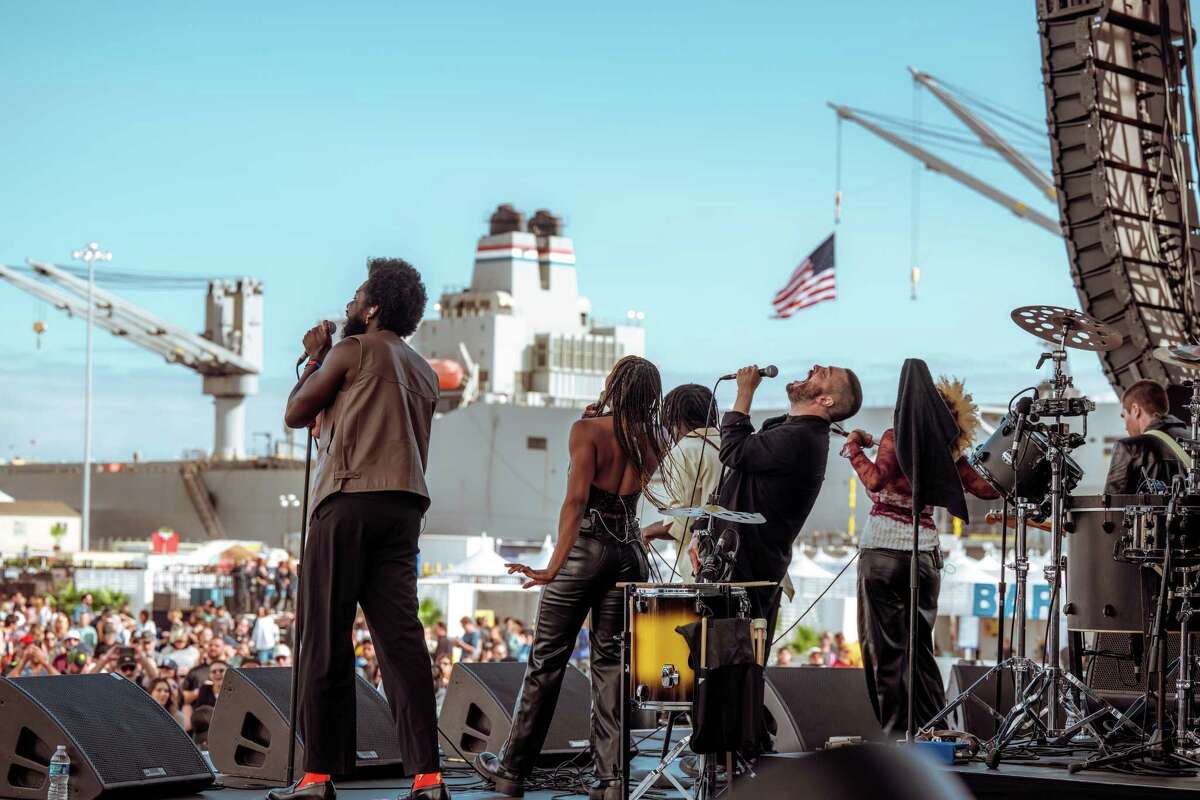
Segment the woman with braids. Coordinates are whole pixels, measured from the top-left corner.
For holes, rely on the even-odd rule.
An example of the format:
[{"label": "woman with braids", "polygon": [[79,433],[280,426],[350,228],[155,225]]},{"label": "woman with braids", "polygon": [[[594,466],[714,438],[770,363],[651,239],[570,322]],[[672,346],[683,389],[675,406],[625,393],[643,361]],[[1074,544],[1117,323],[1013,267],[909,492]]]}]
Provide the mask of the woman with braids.
[{"label": "woman with braids", "polygon": [[476,763],[477,770],[504,795],[521,796],[552,721],[566,666],[585,618],[591,613],[592,746],[596,779],[588,797],[603,800],[619,797],[621,756],[619,731],[620,693],[619,639],[623,625],[623,594],[616,583],[645,581],[649,572],[636,515],[639,498],[664,459],[667,446],[660,422],[661,382],[657,368],[645,359],[629,355],[615,364],[599,400],[572,427],[569,438],[570,468],[566,497],[561,508],[557,543],[547,568],[538,570],[522,564],[508,564],[509,572],[525,576],[524,587],[542,586],[535,636],[508,738],[498,754],[481,753]]},{"label": "woman with braids", "polygon": [[[719,414],[711,390],[699,384],[686,384],[675,388],[663,398],[662,425],[675,443],[669,455],[674,474],[669,478],[660,476],[670,508],[692,507],[705,503],[715,490],[721,475]],[[693,519],[674,518],[650,524],[641,530],[647,545],[657,539],[672,539],[676,542],[677,556],[671,568],[672,574],[687,583],[694,580],[691,562],[686,553],[691,540]]]}]

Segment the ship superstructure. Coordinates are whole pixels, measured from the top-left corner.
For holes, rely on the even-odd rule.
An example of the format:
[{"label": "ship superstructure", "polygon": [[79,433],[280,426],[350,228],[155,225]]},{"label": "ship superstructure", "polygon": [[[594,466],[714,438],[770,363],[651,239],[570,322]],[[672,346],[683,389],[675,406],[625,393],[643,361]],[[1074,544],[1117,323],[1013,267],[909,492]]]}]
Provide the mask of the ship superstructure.
[{"label": "ship superstructure", "polygon": [[491,217],[488,234],[478,239],[471,282],[467,288],[443,293],[435,307],[438,317],[424,320],[410,341],[414,348],[428,359],[462,361],[469,380],[477,381],[472,391],[487,402],[533,405],[578,406],[596,400],[611,366],[624,355],[644,355],[645,348],[644,328],[631,324],[602,324],[593,318],[590,300],[580,294],[573,241],[562,234],[562,219],[545,210],[538,210],[526,225],[524,215],[507,204],[498,207]]}]

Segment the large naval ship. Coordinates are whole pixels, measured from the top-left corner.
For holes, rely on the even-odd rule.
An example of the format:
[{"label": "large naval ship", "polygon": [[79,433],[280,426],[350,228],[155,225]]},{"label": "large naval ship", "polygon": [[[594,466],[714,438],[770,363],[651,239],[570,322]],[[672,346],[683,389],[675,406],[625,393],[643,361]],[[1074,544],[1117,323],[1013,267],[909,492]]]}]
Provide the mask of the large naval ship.
[{"label": "large naval ship", "polygon": [[[430,533],[479,534],[540,543],[555,527],[567,463],[566,434],[582,408],[597,397],[614,361],[627,354],[645,354],[645,331],[634,318],[616,326],[594,320],[589,299],[580,293],[573,240],[563,235],[561,218],[541,209],[529,219],[510,205],[501,205],[491,217],[487,234],[478,239],[470,285],[441,295],[410,341],[437,369],[444,390],[431,441],[429,482],[434,499],[425,530]],[[144,540],[161,527],[175,530],[184,542],[214,539],[254,539],[281,546],[299,526],[299,510],[273,502],[273,497],[302,494],[304,461],[286,457],[246,458],[240,416],[229,414],[228,392],[217,394],[218,434],[211,458],[95,464],[92,480],[92,549],[104,549],[121,540]],[[26,463],[0,465],[0,490],[22,501],[59,501],[76,508],[80,506],[81,463]],[[209,312],[209,339],[220,338],[220,316]],[[253,317],[253,296],[245,298],[246,316]],[[220,379],[206,376],[206,387]],[[241,318],[240,306],[230,316]]]},{"label": "large naval ship", "polygon": [[[461,536],[485,532],[512,545],[540,545],[547,535],[554,535],[568,467],[567,440],[570,424],[597,395],[612,364],[626,354],[645,354],[645,331],[636,318],[615,325],[598,322],[580,288],[573,240],[563,235],[561,219],[542,209],[529,218],[506,204],[492,214],[487,234],[479,238],[469,287],[443,293],[410,342],[437,369],[444,393],[433,431],[427,476],[433,499],[425,533]],[[144,540],[161,528],[173,529],[184,542],[224,539],[260,540],[275,546],[295,545],[300,509],[273,502],[278,495],[302,494],[304,461],[289,457],[245,458],[242,425],[228,414],[231,404],[218,384],[226,378],[206,378],[206,388],[217,383],[218,438],[211,457],[188,460],[96,464],[93,475],[91,550],[108,549],[119,541]],[[22,501],[55,501],[80,507],[81,464],[75,463],[0,464],[0,490]],[[808,523],[809,531],[854,532],[854,518],[863,523],[870,504],[832,441],[825,487]],[[1102,483],[1112,432],[1120,432],[1119,408],[1103,405],[1093,417],[1088,445],[1073,454],[1085,473],[1084,490]],[[891,424],[891,408],[866,407],[852,424],[878,434]],[[779,410],[755,412],[757,422]],[[657,518],[652,508],[643,508],[643,519]],[[764,404],[774,396],[768,389],[762,392]]]}]

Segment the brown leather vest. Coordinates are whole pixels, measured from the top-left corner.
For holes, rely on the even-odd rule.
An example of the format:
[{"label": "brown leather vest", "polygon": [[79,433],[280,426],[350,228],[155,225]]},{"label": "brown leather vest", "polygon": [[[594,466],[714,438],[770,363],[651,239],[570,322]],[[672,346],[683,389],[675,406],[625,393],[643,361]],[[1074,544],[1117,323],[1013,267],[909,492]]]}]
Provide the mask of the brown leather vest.
[{"label": "brown leather vest", "polygon": [[398,335],[388,330],[348,337],[359,342],[360,354],[357,376],[351,385],[343,387],[323,416],[311,507],[314,513],[326,498],[339,492],[407,491],[424,498],[424,507],[428,509],[429,497],[425,474],[432,420],[438,397],[438,378],[430,365]]}]

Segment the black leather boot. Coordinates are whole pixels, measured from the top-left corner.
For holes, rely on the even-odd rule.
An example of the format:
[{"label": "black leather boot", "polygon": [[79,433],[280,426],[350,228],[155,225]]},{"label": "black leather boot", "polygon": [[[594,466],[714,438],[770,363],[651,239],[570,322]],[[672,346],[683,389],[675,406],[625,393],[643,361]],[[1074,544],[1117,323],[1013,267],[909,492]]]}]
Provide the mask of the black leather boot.
[{"label": "black leather boot", "polygon": [[593,781],[589,787],[588,796],[589,800],[622,800],[620,780],[614,779],[598,779]]},{"label": "black leather boot", "polygon": [[440,783],[436,785],[412,791],[410,794],[401,796],[398,800],[450,800],[451,796],[448,788],[445,783]]},{"label": "black leather boot", "polygon": [[335,800],[336,794],[332,781],[328,781],[310,784],[302,788],[297,788],[300,781],[286,789],[275,789],[268,791],[267,800]]},{"label": "black leather boot", "polygon": [[492,753],[484,752],[479,755],[475,763],[476,771],[486,780],[492,783],[496,791],[510,797],[524,797],[524,780],[522,776],[504,766],[498,756]]}]

